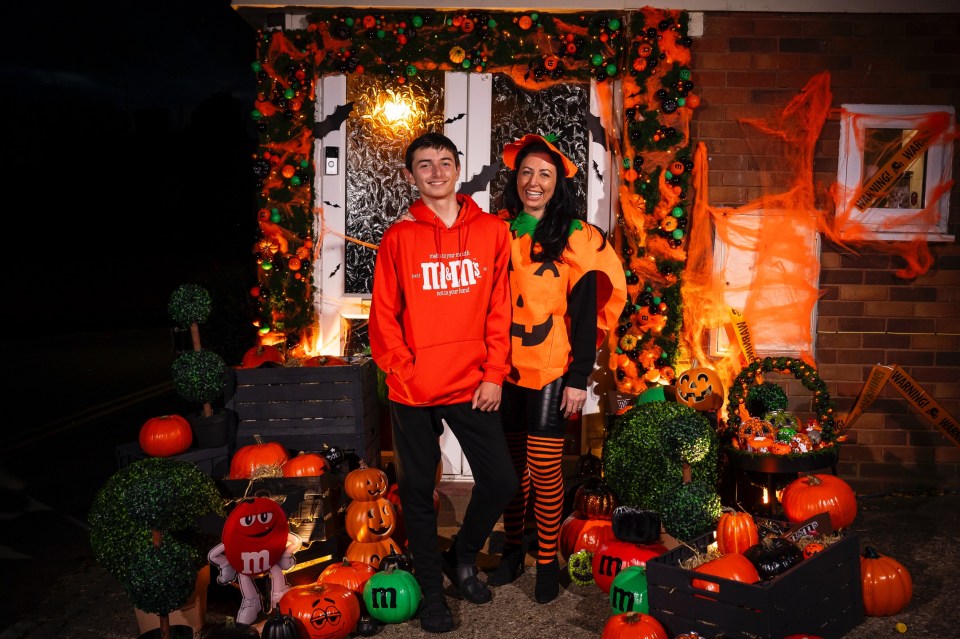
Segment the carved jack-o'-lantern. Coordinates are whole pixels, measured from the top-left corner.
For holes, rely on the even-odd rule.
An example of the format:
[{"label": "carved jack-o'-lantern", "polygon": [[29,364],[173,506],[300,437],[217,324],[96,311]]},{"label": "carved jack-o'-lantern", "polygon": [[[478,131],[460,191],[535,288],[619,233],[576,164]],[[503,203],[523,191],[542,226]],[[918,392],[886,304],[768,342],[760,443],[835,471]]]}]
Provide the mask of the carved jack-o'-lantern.
[{"label": "carved jack-o'-lantern", "polygon": [[362,542],[378,541],[388,538],[395,528],[396,514],[392,503],[385,498],[378,498],[374,500],[351,502],[347,509],[345,519],[347,533],[352,539]]},{"label": "carved jack-o'-lantern", "polygon": [[686,371],[678,377],[675,384],[677,400],[699,411],[716,411],[722,406],[724,398],[722,383],[718,375],[713,369],[705,368],[695,368]]}]

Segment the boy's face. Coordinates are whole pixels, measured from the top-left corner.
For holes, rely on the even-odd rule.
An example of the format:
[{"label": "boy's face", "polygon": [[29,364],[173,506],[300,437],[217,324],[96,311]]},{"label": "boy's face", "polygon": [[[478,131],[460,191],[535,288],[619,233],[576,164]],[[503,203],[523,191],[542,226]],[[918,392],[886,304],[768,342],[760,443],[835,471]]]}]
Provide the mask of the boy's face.
[{"label": "boy's face", "polygon": [[413,153],[412,172],[404,168],[408,181],[415,185],[423,197],[439,199],[452,196],[455,192],[456,184],[460,174],[460,168],[452,152],[446,149],[428,148],[421,148]]}]

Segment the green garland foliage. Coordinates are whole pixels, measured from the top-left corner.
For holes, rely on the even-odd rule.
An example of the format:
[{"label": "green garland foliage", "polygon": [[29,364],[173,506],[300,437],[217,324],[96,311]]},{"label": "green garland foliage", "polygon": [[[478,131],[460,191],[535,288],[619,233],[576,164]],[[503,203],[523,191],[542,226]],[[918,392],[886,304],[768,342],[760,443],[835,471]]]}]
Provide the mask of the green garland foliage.
[{"label": "green garland foliage", "polygon": [[[792,374],[805,388],[813,393],[813,409],[816,414],[823,442],[833,442],[836,423],[834,419],[834,405],[825,383],[819,376],[816,369],[801,360],[787,357],[768,357],[761,359],[756,359],[743,368],[731,384],[727,394],[728,401],[727,433],[735,433],[743,421],[739,410],[747,400],[749,391],[756,383],[758,375],[774,371]],[[754,415],[747,406],[749,414]]]}]

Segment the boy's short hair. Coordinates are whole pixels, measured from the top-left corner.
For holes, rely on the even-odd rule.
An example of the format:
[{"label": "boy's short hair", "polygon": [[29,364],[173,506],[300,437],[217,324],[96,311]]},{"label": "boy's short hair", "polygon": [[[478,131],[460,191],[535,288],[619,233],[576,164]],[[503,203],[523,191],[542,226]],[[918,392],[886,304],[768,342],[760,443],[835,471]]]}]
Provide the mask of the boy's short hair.
[{"label": "boy's short hair", "polygon": [[444,135],[436,132],[429,132],[423,134],[411,142],[407,148],[405,154],[405,165],[408,171],[413,171],[413,156],[415,151],[426,148],[431,149],[447,150],[451,152],[454,158],[456,166],[459,168],[460,164],[459,152],[454,142]]}]

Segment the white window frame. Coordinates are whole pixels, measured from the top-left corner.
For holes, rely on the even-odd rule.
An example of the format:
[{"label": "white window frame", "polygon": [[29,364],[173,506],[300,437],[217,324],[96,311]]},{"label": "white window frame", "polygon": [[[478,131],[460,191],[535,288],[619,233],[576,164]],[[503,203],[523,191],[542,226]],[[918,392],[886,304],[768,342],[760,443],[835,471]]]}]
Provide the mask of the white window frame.
[{"label": "white window frame", "polygon": [[[802,353],[814,353],[817,316],[815,303],[819,282],[821,240],[814,215],[797,217],[796,213],[771,209],[759,210],[728,216],[726,232],[730,234],[732,242],[727,243],[719,232],[715,237],[713,269],[715,281],[722,282],[722,300],[724,305],[743,314],[750,295],[756,296],[758,307],[765,308],[783,308],[795,305],[805,296],[812,302],[808,340],[799,337],[791,339],[782,332],[782,327],[764,321],[765,313],[761,312],[745,317],[757,355],[764,357],[788,356],[795,357]],[[805,243],[807,254],[816,258],[806,264],[815,263],[816,267],[803,271],[803,265],[788,261],[784,256],[778,256],[771,263],[758,264],[759,252],[756,245],[764,240],[760,237],[754,242],[749,239],[759,229],[761,224],[769,224],[782,229],[786,223]],[[758,269],[775,269],[803,282],[808,290],[786,287],[762,289],[754,282]],[[710,354],[717,357],[726,357],[732,348],[739,349],[739,345],[732,340],[725,323],[710,332]],[[775,221],[781,217],[785,218],[783,224]],[[737,233],[738,226],[744,229],[744,233]]]},{"label": "white window frame", "polygon": [[[853,204],[860,190],[863,175],[865,130],[870,129],[900,129],[909,130],[915,128],[918,117],[943,111],[949,115],[948,133],[935,140],[927,149],[924,169],[925,203],[931,203],[934,187],[951,179],[955,131],[955,111],[953,106],[910,105],[842,104],[839,147],[837,212],[841,219],[847,217],[845,227],[840,229],[841,238],[855,236],[862,239],[864,229],[868,234],[867,239],[901,241],[921,235],[929,242],[953,242],[954,236],[946,234],[949,215],[949,190],[933,205],[938,217],[935,223],[926,226],[920,223],[902,225],[892,229],[889,225],[889,220],[917,213],[919,209],[899,208],[870,208],[860,212]],[[857,225],[857,232],[850,229],[851,225]]]}]

